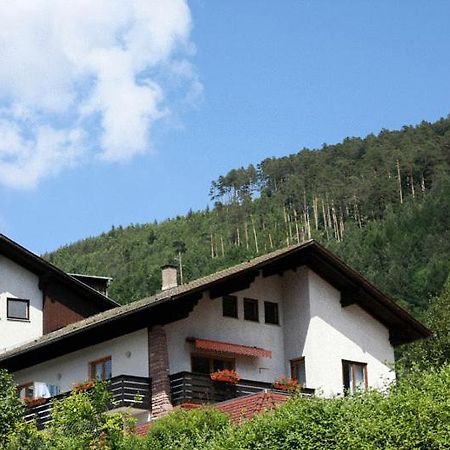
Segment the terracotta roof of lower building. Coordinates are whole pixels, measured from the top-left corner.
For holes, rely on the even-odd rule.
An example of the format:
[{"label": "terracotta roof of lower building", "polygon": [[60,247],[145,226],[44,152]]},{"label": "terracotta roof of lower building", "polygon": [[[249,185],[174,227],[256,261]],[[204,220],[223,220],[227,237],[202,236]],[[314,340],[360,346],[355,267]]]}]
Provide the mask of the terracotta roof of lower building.
[{"label": "terracotta roof of lower building", "polygon": [[289,397],[288,395],[269,391],[263,391],[258,393],[247,395],[215,404],[215,407],[224,413],[228,415],[233,423],[239,423],[245,420],[249,420],[256,415],[265,411],[272,410],[286,401]]},{"label": "terracotta roof of lower building", "polygon": [[146,422],[148,423],[141,424],[136,426],[134,431],[136,435],[141,436],[146,436],[150,427],[150,424],[151,426],[152,422]]},{"label": "terracotta roof of lower building", "polygon": [[[250,420],[256,415],[263,412],[272,410],[279,406],[289,399],[289,395],[270,391],[261,391],[261,392],[244,396],[214,404],[213,406],[225,414],[229,416],[230,420],[235,424],[239,424],[246,420]],[[141,436],[146,436],[153,422],[149,422],[136,426],[134,434]],[[193,403],[185,403],[178,406],[182,409],[189,410],[200,408],[205,405]]]}]

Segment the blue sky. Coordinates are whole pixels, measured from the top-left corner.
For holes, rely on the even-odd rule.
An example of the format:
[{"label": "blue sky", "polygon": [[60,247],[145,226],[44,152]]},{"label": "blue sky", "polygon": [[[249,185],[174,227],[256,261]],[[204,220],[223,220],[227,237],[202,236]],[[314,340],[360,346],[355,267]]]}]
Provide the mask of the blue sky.
[{"label": "blue sky", "polygon": [[[62,9],[56,0],[40,0],[31,12],[26,0],[22,6],[0,6],[0,55],[3,67],[0,71],[0,230],[38,254],[121,225],[164,219],[207,206],[210,182],[230,169],[295,152],[303,147],[320,148],[323,143],[337,143],[347,136],[360,136],[425,120],[432,121],[450,114],[450,2],[444,1],[268,1],[217,1],[205,0],[154,2],[147,0],[114,0],[114,7],[104,0],[97,0],[89,21],[83,7],[90,8],[91,1],[66,2]],[[49,32],[48,18],[60,25]]]}]

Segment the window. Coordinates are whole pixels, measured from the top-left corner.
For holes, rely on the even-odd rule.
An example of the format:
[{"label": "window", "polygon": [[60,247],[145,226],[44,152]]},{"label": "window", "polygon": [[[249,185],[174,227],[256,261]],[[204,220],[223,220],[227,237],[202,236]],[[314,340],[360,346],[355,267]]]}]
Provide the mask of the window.
[{"label": "window", "polygon": [[306,385],[306,376],[305,363],[305,359],[306,358],[302,357],[301,358],[297,358],[290,361],[291,367],[291,378],[297,380],[299,384],[300,387],[305,387]]},{"label": "window", "polygon": [[265,323],[272,324],[279,324],[278,304],[273,302],[266,302],[268,301],[264,302],[265,319]]},{"label": "window", "polygon": [[224,296],[222,300],[223,316],[226,317],[238,318],[238,310],[237,297],[235,296],[227,295],[225,296]]},{"label": "window", "polygon": [[29,320],[29,300],[23,299],[11,298],[7,298],[7,318],[10,319]]},{"label": "window", "polygon": [[258,300],[254,299],[246,298],[244,298],[244,319],[250,321],[259,321],[258,304]]},{"label": "window", "polygon": [[343,383],[344,389],[346,393],[353,393],[359,390],[363,390],[367,389],[367,364],[365,363],[355,362],[343,360],[342,362],[343,368]]},{"label": "window", "polygon": [[235,368],[235,360],[231,358],[222,358],[214,357],[199,355],[192,355],[191,362],[192,372],[205,374],[209,374],[214,372],[218,370],[222,370],[226,369],[231,370]]},{"label": "window", "polygon": [[112,376],[112,363],[111,356],[106,357],[89,363],[90,371],[90,378],[98,380],[109,380]]}]

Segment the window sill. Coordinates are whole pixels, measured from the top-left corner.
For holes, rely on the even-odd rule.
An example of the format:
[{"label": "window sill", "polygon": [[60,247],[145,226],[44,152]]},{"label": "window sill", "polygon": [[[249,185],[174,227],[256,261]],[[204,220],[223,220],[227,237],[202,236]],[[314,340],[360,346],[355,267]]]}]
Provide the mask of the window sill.
[{"label": "window sill", "polygon": [[7,321],[20,322],[27,323],[31,323],[30,319],[11,318],[10,319],[8,316]]}]

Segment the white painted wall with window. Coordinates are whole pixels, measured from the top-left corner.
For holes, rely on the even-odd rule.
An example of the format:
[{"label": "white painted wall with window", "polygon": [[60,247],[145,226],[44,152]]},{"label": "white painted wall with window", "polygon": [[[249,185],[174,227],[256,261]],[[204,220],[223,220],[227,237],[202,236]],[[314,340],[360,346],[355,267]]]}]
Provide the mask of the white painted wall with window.
[{"label": "white painted wall with window", "polygon": [[[367,383],[368,387],[382,389],[395,380],[395,373],[391,368],[394,361],[394,350],[389,341],[389,333],[388,329],[358,306],[354,305],[343,308],[340,303],[340,292],[312,271],[308,270],[310,301],[310,318],[304,348],[307,381],[308,387],[312,387],[322,391],[326,397],[343,393],[344,377],[344,369],[349,370],[345,362],[359,363],[359,367],[366,365],[366,370],[353,370],[354,381],[356,385],[362,386]],[[367,380],[359,379],[364,371],[367,375]]]},{"label": "white painted wall with window", "polygon": [[[43,304],[43,294],[39,287],[39,280],[37,276],[3,256],[0,256],[0,353],[13,347],[42,336],[43,332],[43,316],[42,312]],[[26,311],[24,302],[14,302],[15,298],[21,299],[29,301],[28,318],[23,315]],[[10,317],[8,317],[8,298],[12,299],[9,310]]]},{"label": "white painted wall with window", "polygon": [[[199,354],[203,353],[195,350],[193,344],[185,341],[187,337],[193,337],[249,346],[255,346],[272,351],[272,358],[261,358],[241,356],[235,357],[237,371],[241,378],[272,383],[279,377],[285,374],[285,361],[282,323],[284,319],[281,304],[281,278],[277,275],[265,278],[258,276],[248,289],[233,293],[238,298],[238,318],[224,317],[222,307],[222,296],[212,300],[205,294],[188,318],[169,324],[165,326],[167,337],[170,373],[172,374],[183,371],[191,371],[191,353]],[[265,312],[264,301],[279,303],[279,324],[265,323]],[[257,300],[258,307],[257,320],[244,320],[244,298]]]},{"label": "white painted wall with window", "polygon": [[70,391],[73,385],[85,381],[91,377],[92,362],[102,360],[111,357],[111,363],[110,367],[112,376],[129,375],[148,377],[148,337],[147,328],[74,352],[14,373],[15,382],[19,385],[34,382],[38,382],[58,386],[61,392]]}]

